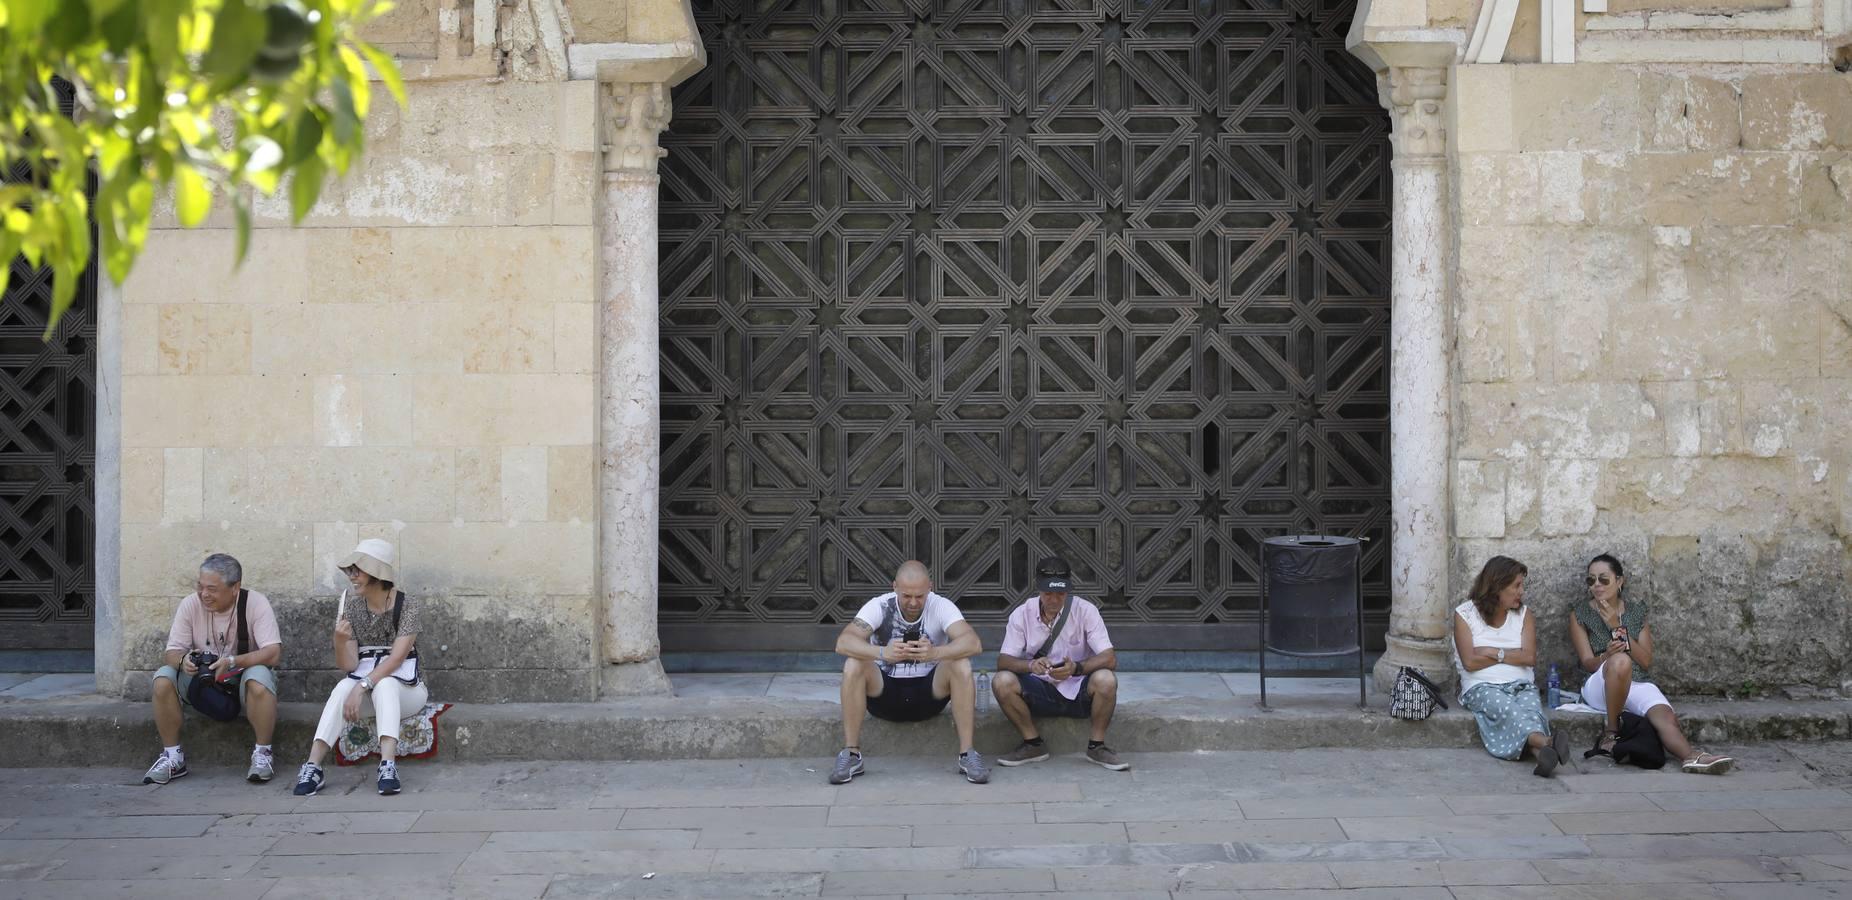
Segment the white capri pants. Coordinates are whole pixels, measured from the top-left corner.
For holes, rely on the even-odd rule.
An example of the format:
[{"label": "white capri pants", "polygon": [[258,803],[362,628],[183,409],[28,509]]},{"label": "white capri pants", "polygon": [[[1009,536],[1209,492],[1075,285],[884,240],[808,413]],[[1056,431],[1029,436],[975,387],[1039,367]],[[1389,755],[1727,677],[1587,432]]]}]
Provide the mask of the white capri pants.
[{"label": "white capri pants", "polygon": [[[372,692],[361,700],[360,715],[364,717],[371,712],[377,719],[376,727],[380,737],[399,739],[404,710],[420,710],[428,702],[428,690],[423,682],[411,687],[391,676],[378,683]],[[361,688],[358,680],[344,677],[337,683],[324,707],[314,738],[333,747],[346,726],[343,707],[350,693]]]},{"label": "white capri pants", "polygon": [[[1631,684],[1622,709],[1644,718],[1651,708],[1662,705],[1670,707],[1670,703],[1662,691],[1655,684],[1635,680]],[[1607,710],[1607,699],[1605,687],[1605,668],[1599,668],[1586,679],[1582,692],[1583,703],[1605,714]]]}]

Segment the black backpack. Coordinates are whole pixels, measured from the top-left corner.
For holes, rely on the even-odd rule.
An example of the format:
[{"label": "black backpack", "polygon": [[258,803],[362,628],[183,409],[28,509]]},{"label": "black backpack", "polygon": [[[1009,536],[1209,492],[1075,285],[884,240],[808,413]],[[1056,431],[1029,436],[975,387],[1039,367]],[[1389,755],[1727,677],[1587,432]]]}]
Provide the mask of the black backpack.
[{"label": "black backpack", "polygon": [[1666,751],[1656,730],[1647,719],[1629,712],[1622,712],[1620,719],[1618,738],[1611,751],[1615,763],[1632,765],[1645,769],[1654,770],[1662,768],[1666,761]]}]

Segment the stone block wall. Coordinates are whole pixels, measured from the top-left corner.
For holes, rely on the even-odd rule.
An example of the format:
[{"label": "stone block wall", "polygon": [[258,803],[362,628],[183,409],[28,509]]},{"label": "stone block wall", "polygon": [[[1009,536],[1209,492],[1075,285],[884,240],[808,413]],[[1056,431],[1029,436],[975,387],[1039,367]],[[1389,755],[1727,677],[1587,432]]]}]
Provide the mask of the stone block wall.
[{"label": "stone block wall", "polygon": [[1653,604],[1657,681],[1680,693],[1852,690],[1852,299],[1852,81],[1824,66],[1583,65],[1466,65],[1453,68],[1449,105],[1455,230],[1454,594],[1462,597],[1484,559],[1501,552],[1527,562],[1546,669],[1555,660],[1580,684],[1567,636],[1567,605],[1583,598],[1582,567],[1595,553],[1612,552],[1628,565],[1629,593]]},{"label": "stone block wall", "polygon": [[[288,700],[318,697],[331,681],[331,624],[344,579],[334,565],[362,537],[385,537],[399,548],[402,587],[428,604],[421,650],[440,700],[592,699],[599,671],[595,544],[596,342],[594,203],[597,173],[595,84],[458,77],[452,75],[411,80],[405,112],[378,91],[364,163],[341,183],[332,183],[301,228],[290,229],[281,203],[264,205],[245,265],[234,273],[228,213],[199,230],[158,227],[122,296],[120,653],[130,696],[145,696],[175,604],[192,589],[196,564],[210,551],[230,552],[245,564],[247,584],[277,603],[286,645],[282,690]],[[418,45],[414,28],[393,44],[400,50]]]}]

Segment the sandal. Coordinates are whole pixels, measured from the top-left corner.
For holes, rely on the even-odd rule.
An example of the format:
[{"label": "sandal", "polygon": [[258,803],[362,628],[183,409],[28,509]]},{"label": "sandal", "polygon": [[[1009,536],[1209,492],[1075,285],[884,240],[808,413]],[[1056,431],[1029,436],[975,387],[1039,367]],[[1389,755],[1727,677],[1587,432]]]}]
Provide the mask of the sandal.
[{"label": "sandal", "polygon": [[1699,752],[1696,756],[1683,761],[1681,765],[1682,770],[1686,773],[1720,775],[1727,773],[1734,765],[1734,759],[1726,756],[1703,752]]}]

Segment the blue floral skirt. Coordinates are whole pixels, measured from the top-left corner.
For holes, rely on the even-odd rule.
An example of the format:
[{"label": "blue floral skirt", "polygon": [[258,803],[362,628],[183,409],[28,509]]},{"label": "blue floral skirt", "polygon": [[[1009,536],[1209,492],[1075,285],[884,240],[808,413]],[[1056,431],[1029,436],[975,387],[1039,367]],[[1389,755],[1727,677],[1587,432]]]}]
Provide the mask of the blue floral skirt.
[{"label": "blue floral skirt", "polygon": [[1483,744],[1490,754],[1501,759],[1518,760],[1531,733],[1551,734],[1536,686],[1527,681],[1498,684],[1484,683],[1474,686],[1461,696],[1461,704],[1474,713]]}]

